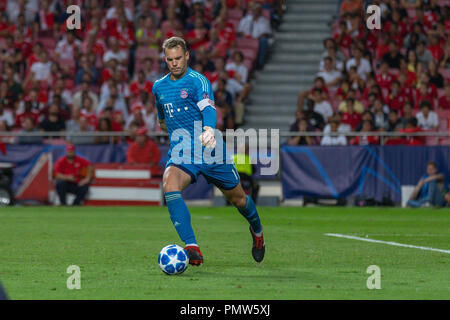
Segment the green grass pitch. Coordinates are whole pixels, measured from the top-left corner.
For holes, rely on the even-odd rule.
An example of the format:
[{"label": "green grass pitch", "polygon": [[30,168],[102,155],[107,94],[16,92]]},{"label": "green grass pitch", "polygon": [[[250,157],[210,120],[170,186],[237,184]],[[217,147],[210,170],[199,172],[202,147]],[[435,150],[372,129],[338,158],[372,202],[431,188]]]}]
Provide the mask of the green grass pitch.
[{"label": "green grass pitch", "polygon": [[[191,208],[193,226],[205,259],[204,266],[197,268],[191,266],[180,276],[168,276],[162,273],[157,264],[157,256],[161,248],[172,243],[182,244],[172,226],[166,207],[16,207],[0,209],[0,278],[11,299],[428,299],[450,299],[450,254],[326,236],[325,233],[336,233],[448,250],[450,246],[450,213],[448,209],[422,209],[416,210],[384,208],[258,208],[265,230],[266,256],[260,265],[251,258],[251,238],[246,220],[233,208]],[[70,275],[66,271],[71,264],[81,268],[81,290],[68,290],[65,283]],[[369,275],[366,271],[371,264],[381,268],[381,289],[369,290],[366,285]]]}]

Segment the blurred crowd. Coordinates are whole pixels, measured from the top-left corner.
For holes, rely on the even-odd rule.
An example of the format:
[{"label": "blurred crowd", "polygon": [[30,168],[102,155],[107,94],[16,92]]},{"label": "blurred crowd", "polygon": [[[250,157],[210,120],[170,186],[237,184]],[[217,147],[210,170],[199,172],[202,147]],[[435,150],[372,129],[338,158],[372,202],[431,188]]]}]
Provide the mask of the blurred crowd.
[{"label": "blurred crowd", "polygon": [[[296,120],[291,126],[291,131],[296,132],[320,131],[326,134],[322,137],[298,136],[288,140],[289,145],[343,145],[352,144],[357,145],[380,144],[380,137],[368,133],[376,131],[410,133],[426,131],[449,131],[450,110],[450,0],[375,0],[371,1],[353,0],[340,0],[338,16],[330,23],[331,36],[323,41],[324,51],[313,86],[310,90],[299,92]],[[437,139],[421,137],[408,137],[400,134],[396,137],[384,138],[383,144],[402,144],[413,145],[436,144],[450,144],[450,139],[446,138]],[[381,10],[381,29],[370,29],[365,25],[369,16],[366,12],[367,5],[377,5]],[[338,136],[339,132],[355,132],[369,132],[353,137]]]},{"label": "blurred crowd", "polygon": [[[219,129],[233,128],[241,123],[243,106],[251,89],[249,79],[253,68],[260,68],[265,62],[269,37],[278,24],[283,10],[282,0],[1,0],[0,5],[0,66],[2,77],[0,81],[0,132],[16,131],[27,132],[65,132],[69,135],[81,132],[128,132],[127,142],[135,141],[137,131],[159,132],[152,90],[153,83],[167,72],[161,45],[165,38],[181,35],[187,42],[191,51],[190,66],[205,75],[213,85],[217,109]],[[105,136],[95,137],[78,135],[66,139],[76,144],[97,144],[124,141],[124,139]],[[68,30],[66,8],[73,3],[81,8],[81,29]],[[31,136],[11,137],[4,136],[0,138],[5,142],[26,144],[43,142],[46,137]],[[255,56],[248,60],[245,53],[247,43],[254,43]]]}]

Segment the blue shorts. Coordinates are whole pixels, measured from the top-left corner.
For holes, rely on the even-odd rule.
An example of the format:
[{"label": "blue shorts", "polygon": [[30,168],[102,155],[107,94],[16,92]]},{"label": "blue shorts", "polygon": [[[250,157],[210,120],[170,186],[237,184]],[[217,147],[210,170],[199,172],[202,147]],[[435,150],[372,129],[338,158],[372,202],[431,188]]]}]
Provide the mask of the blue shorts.
[{"label": "blue shorts", "polygon": [[172,162],[170,158],[165,167],[174,166],[181,169],[185,172],[190,175],[191,179],[191,184],[196,182],[199,174],[202,174],[208,182],[213,184],[219,188],[226,190],[230,190],[236,187],[240,183],[240,178],[238,173],[234,164],[226,164],[228,163],[220,164],[176,164]]}]

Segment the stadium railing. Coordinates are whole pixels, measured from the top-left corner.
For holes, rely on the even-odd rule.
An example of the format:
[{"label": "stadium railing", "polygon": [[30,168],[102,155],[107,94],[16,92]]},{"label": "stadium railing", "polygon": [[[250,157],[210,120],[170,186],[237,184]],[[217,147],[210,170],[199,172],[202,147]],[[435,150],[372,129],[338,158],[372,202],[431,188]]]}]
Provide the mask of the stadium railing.
[{"label": "stadium railing", "polygon": [[[446,141],[450,138],[450,131],[432,131],[410,132],[384,132],[380,131],[366,132],[344,132],[328,133],[312,131],[310,132],[271,131],[271,135],[278,134],[280,138],[280,145],[286,139],[292,137],[305,136],[312,137],[337,136],[344,136],[348,138],[352,138],[360,136],[372,136],[380,138],[380,144],[383,145],[387,138],[402,138],[421,137],[426,138],[425,145],[432,144],[434,142],[430,139],[445,139],[445,145],[450,145],[450,140]],[[17,143],[17,139],[20,137],[42,137],[50,140],[55,139],[67,139],[73,137],[110,137],[109,141],[111,144],[115,143],[115,138],[121,137],[124,138],[130,136],[130,132],[118,132],[114,131],[108,132],[101,132],[97,131],[93,132],[32,132],[6,131],[0,132],[0,142],[13,144]],[[149,132],[146,134],[150,137],[168,137],[167,133],[163,132]],[[221,133],[225,136],[226,132]]]}]

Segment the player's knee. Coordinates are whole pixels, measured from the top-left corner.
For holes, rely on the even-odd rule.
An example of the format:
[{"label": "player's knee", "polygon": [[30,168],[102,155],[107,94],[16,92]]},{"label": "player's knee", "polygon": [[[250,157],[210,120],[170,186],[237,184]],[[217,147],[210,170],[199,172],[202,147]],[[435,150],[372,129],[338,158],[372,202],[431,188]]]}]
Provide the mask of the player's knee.
[{"label": "player's knee", "polygon": [[235,196],[231,199],[230,198],[230,202],[236,207],[239,208],[245,207],[246,203],[246,197],[244,193],[243,195]]},{"label": "player's knee", "polygon": [[176,183],[166,181],[164,182],[163,183],[163,189],[164,193],[177,191],[181,191],[181,187]]}]

